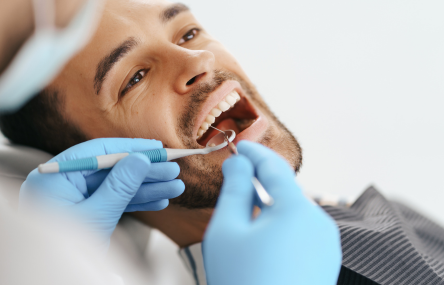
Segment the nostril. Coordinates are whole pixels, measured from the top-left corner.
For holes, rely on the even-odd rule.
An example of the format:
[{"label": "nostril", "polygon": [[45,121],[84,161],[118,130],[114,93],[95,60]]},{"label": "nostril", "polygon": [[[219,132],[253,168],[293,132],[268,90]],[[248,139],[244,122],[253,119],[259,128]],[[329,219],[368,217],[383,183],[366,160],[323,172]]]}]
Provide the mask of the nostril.
[{"label": "nostril", "polygon": [[186,85],[188,86],[193,84],[196,80],[198,76],[196,76],[194,77],[187,82]]},{"label": "nostril", "polygon": [[188,86],[193,84],[203,78],[206,74],[206,72],[204,72],[196,76],[189,80],[186,84]]}]

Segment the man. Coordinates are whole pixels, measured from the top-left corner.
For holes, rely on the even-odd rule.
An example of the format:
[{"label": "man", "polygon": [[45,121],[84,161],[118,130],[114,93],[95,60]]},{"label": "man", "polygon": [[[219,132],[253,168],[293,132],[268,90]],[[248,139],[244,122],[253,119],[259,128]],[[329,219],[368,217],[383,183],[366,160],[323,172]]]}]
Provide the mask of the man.
[{"label": "man", "polygon": [[[2,120],[3,133],[16,143],[30,145],[55,154],[83,141],[103,137],[131,137],[155,139],[163,142],[165,148],[201,148],[214,132],[208,131],[196,140],[201,126],[208,128],[208,122],[215,120],[214,127],[233,129],[237,132],[236,142],[242,139],[258,141],[282,154],[297,171],[301,164],[301,150],[296,140],[270,112],[237,62],[222,46],[206,32],[184,5],[170,5],[162,1],[135,1],[131,5],[124,1],[111,1],[105,8],[102,19],[95,36],[83,51],[74,57],[52,84],[21,113],[29,119],[28,129],[8,128],[8,124],[13,125],[14,118]],[[181,247],[200,241],[211,215],[209,208],[214,208],[222,182],[221,164],[230,154],[225,150],[204,156],[192,156],[178,161],[181,171],[179,178],[183,180],[188,190],[177,199],[172,201],[173,205],[160,215],[137,215],[140,219],[166,233]],[[220,110],[220,105],[233,90],[242,98],[233,108]]]},{"label": "man", "polygon": [[[243,139],[260,142],[279,153],[298,171],[302,161],[301,149],[297,141],[270,111],[236,61],[219,42],[212,38],[196,20],[186,6],[179,4],[169,4],[160,0],[146,1],[133,1],[113,0],[108,3],[96,34],[86,48],[68,63],[59,76],[37,97],[16,114],[2,117],[1,126],[5,135],[14,142],[39,148],[55,154],[83,141],[103,137],[134,137],[160,140],[166,148],[202,148],[215,133],[209,129],[209,125],[224,129],[234,129],[237,134],[236,142]],[[442,241],[443,230],[431,224],[418,234],[414,231],[425,225],[426,220],[420,216],[406,233],[404,226],[414,215],[412,211],[387,201],[373,189],[369,189],[350,209],[339,207],[326,207],[327,211],[336,219],[342,231],[344,260],[338,284],[406,284],[413,279],[419,284],[444,284],[442,264],[444,251],[439,245]],[[200,253],[200,245],[222,185],[221,164],[229,155],[227,149],[204,156],[193,156],[178,160],[181,170],[180,178],[185,182],[186,190],[181,196],[172,200],[172,205],[160,212],[139,212],[132,214],[145,223],[162,231],[181,247],[195,275],[203,275],[203,263],[196,260]],[[405,263],[402,258],[413,258]],[[412,244],[412,239],[422,245]],[[206,280],[196,277],[202,283]],[[290,228],[299,226],[289,224]],[[424,256],[425,261],[417,258]]]},{"label": "man", "polygon": [[[205,233],[205,259],[209,282],[214,285],[253,283],[259,285],[277,282],[283,284],[335,284],[340,268],[341,255],[339,232],[333,220],[321,209],[304,197],[294,180],[294,172],[288,164],[274,152],[263,146],[249,142],[240,142],[238,146],[238,155],[224,161],[224,182],[215,212]],[[56,237],[48,232],[39,248],[45,248],[46,256],[41,260],[40,250],[35,250],[35,238],[24,237],[20,227],[34,229],[34,223],[28,221],[17,228],[13,223],[21,222],[6,214],[0,225],[8,234],[2,244],[8,265],[3,266],[6,271],[0,283],[25,283],[37,275],[50,277],[37,280],[51,285],[59,278],[68,278],[69,274],[58,274],[54,280],[53,271],[61,273],[70,267],[69,263],[57,263],[56,267],[47,267],[57,250],[56,241],[67,241],[73,249],[82,233],[92,233],[84,240],[93,246],[92,251],[105,253],[111,235],[124,212],[161,210],[168,205],[168,199],[176,197],[184,191],[183,181],[173,179],[180,173],[176,162],[153,163],[142,153],[132,153],[119,161],[108,173],[83,171],[44,175],[35,170],[28,174],[20,189],[20,212],[44,218],[42,222],[58,232],[66,230],[74,234]],[[86,44],[95,21],[99,20],[100,0],[77,1],[69,4],[55,0],[45,0],[33,1],[34,23],[25,20],[16,25],[18,11],[23,11],[29,21],[30,0],[20,0],[13,3],[2,3],[1,10],[5,17],[0,17],[0,48],[9,52],[0,54],[0,62],[6,64],[0,67],[0,113],[14,113],[48,84],[70,58]],[[162,142],[148,139],[116,138],[102,138],[81,143],[70,148],[53,157],[51,161],[65,161],[70,159],[122,152],[132,152],[162,147]],[[274,197],[274,203],[252,221],[251,217],[254,203],[253,189],[251,183],[254,174]],[[97,277],[93,281],[84,274],[79,274],[71,283],[87,277],[87,283],[110,282],[105,276]],[[11,261],[18,253],[26,253],[26,260],[32,261],[28,265]],[[292,220],[302,226],[289,232],[286,226],[286,220]],[[56,254],[56,260],[78,258],[60,252]],[[2,157],[1,166],[11,171],[10,159]],[[32,266],[34,257],[40,259],[47,268]],[[76,14],[66,27],[60,29],[59,24],[63,24],[71,13]],[[22,279],[23,275],[16,273],[31,266],[32,270]],[[314,274],[320,266],[327,270],[322,276]],[[89,264],[90,272],[99,273],[99,267]],[[135,282],[136,271],[127,276]],[[30,250],[23,250],[23,237]],[[269,250],[258,252],[253,245]],[[21,47],[15,44],[19,38],[24,42]],[[14,33],[9,32],[11,26],[18,26]],[[286,266],[278,265],[281,260],[287,260]],[[32,30],[31,25],[35,28],[31,35],[22,32]],[[322,232],[322,239],[311,239]],[[1,202],[0,210],[9,210]],[[268,246],[277,242],[279,249]],[[75,4],[84,3],[78,11]],[[32,79],[22,83],[23,78]],[[29,28],[24,30],[20,23]],[[16,53],[13,59],[10,52]],[[94,194],[87,194],[94,189]],[[13,160],[19,159],[13,155]]]}]

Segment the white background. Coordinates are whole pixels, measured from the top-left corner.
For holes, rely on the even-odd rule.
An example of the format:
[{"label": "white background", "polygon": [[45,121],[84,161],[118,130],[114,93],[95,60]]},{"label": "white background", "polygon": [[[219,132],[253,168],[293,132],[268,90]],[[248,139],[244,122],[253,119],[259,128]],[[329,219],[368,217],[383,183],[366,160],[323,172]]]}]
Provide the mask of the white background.
[{"label": "white background", "polygon": [[297,137],[304,149],[304,164],[298,178],[306,191],[356,196],[372,183],[386,196],[402,201],[444,224],[444,111],[444,0],[427,1],[385,0],[360,1],[342,0],[333,1],[321,0],[300,1],[290,0],[259,1],[245,0],[185,0],[199,21],[235,55],[272,109]]},{"label": "white background", "polygon": [[[235,55],[272,109],[298,138],[304,150],[304,165],[298,177],[304,189],[311,192],[322,192],[355,197],[372,184],[388,197],[404,201],[444,225],[444,174],[444,34],[444,1],[440,0],[381,0],[361,1],[341,0],[271,1],[255,0],[183,0],[207,29]],[[154,230],[149,247],[152,272],[151,284],[194,284],[177,257],[177,247],[158,232]]]}]

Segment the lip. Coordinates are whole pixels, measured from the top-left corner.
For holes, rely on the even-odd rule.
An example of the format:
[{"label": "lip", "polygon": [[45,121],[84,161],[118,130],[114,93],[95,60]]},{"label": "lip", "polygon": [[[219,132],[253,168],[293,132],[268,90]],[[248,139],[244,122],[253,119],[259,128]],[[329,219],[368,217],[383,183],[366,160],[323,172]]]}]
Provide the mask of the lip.
[{"label": "lip", "polygon": [[[238,134],[236,134],[236,136],[233,142],[236,146],[238,142],[239,142],[243,140],[251,141],[253,142],[257,142],[262,136],[267,129],[269,124],[267,119],[260,111],[256,109],[255,111],[257,112],[258,117],[254,123],[250,126]],[[223,154],[225,155],[229,154],[227,147],[225,147],[221,149],[214,152],[213,151],[213,155],[219,155]]]},{"label": "lip", "polygon": [[197,133],[201,125],[205,120],[210,111],[227,95],[234,90],[237,91],[241,98],[245,98],[252,107],[253,107],[257,117],[255,122],[247,128],[238,134],[236,134],[236,138],[232,141],[236,145],[240,140],[256,141],[260,138],[267,128],[268,126],[268,121],[266,117],[262,114],[245,94],[239,82],[234,80],[227,80],[219,86],[216,90],[211,93],[209,97],[204,103],[195,121],[196,123],[194,127],[193,134],[197,138]]},{"label": "lip", "polygon": [[207,116],[214,107],[216,107],[219,102],[227,95],[234,90],[238,92],[241,97],[245,97],[243,91],[239,82],[234,80],[227,80],[220,85],[216,90],[212,92],[208,98],[203,104],[201,109],[195,121],[194,129],[193,130],[193,134],[196,139],[197,133],[200,127],[205,120]]},{"label": "lip", "polygon": [[263,134],[268,127],[268,121],[266,117],[258,110],[255,108],[256,113],[257,112],[258,116],[255,122],[247,128],[238,134],[236,134],[236,138],[232,141],[236,146],[238,142],[242,140],[255,141],[257,141]]}]

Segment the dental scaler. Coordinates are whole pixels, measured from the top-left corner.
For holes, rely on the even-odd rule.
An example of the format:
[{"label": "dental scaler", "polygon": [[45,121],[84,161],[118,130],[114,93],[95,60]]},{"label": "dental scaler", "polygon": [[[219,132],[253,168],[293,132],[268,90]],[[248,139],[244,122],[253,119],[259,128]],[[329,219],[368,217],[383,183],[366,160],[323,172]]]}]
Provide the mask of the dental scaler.
[{"label": "dental scaler", "polygon": [[[85,158],[81,159],[48,163],[39,165],[37,170],[41,173],[56,173],[77,171],[94,170],[104,169],[112,167],[119,161],[131,153],[117,153],[115,154],[111,154]],[[152,163],[169,161],[187,156],[199,154],[207,154],[221,149],[225,147],[234,140],[236,133],[232,130],[228,130],[224,132],[232,133],[228,136],[224,133],[218,134],[208,141],[205,148],[199,149],[177,149],[165,148],[136,152],[134,153],[140,153],[146,155]],[[217,140],[223,142],[216,145]],[[222,139],[219,137],[223,135]]]}]

